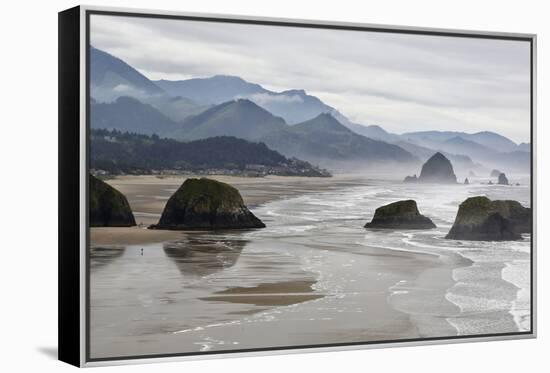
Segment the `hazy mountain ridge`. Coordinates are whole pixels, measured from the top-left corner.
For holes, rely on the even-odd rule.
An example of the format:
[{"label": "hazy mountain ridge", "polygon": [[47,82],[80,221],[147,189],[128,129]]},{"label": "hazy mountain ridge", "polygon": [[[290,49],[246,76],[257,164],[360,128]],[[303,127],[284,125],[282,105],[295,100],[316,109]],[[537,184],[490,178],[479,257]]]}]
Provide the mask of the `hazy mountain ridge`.
[{"label": "hazy mountain ridge", "polygon": [[[530,150],[530,144],[518,145],[506,137],[490,131],[483,131],[472,134],[453,131],[429,131],[411,132],[400,135],[389,132],[377,125],[366,126],[352,122],[337,110],[301,89],[274,92],[236,76],[218,75],[208,78],[197,78],[178,81],[161,80],[153,82],[120,59],[92,47],[91,51],[92,81],[92,99],[97,99],[98,103],[92,106],[92,128],[115,128],[190,140],[213,136],[231,135],[251,140],[265,138],[280,147],[283,141],[289,142],[285,149],[292,153],[305,152],[300,147],[307,149],[310,154],[341,156],[344,141],[334,148],[314,150],[316,142],[292,131],[282,131],[287,125],[305,122],[322,114],[328,113],[357,135],[396,146],[420,159],[428,158],[428,152],[440,151],[462,167],[480,167],[480,163],[487,167],[510,165],[515,168],[526,169],[530,166],[530,157],[523,153]],[[126,95],[138,98],[144,106],[148,104],[152,107],[127,113],[130,118],[123,118],[125,113],[110,112],[99,105],[108,97],[121,107],[117,99]],[[265,112],[260,115],[255,107],[256,114],[230,106],[244,106],[232,104],[221,114],[218,105],[233,101],[239,103],[240,99],[255,104]],[[157,109],[158,113],[153,113],[150,108]],[[159,118],[155,125],[154,116]],[[354,154],[350,149],[346,154]],[[93,112],[100,108],[99,114]],[[348,146],[357,146],[354,142]]]},{"label": "hazy mountain ridge", "polygon": [[483,131],[471,134],[463,132],[449,131],[420,131],[416,132],[403,133],[401,136],[404,140],[412,142],[422,146],[431,147],[435,145],[440,144],[453,138],[459,138],[476,143],[497,152],[511,152],[520,150],[518,144],[507,138],[497,133],[489,131]]},{"label": "hazy mountain ridge", "polygon": [[317,163],[324,164],[326,160],[344,161],[348,160],[410,162],[419,161],[415,157],[398,146],[367,138],[357,134],[343,125],[330,114],[321,114],[310,120],[291,126],[286,125],[283,119],[275,116],[249,100],[239,99],[217,105],[195,116],[190,117],[183,122],[182,127],[174,137],[189,140],[193,140],[218,136],[233,136],[253,141],[261,141],[266,143],[269,147],[278,151],[287,156],[297,157]]},{"label": "hazy mountain ridge", "polygon": [[330,114],[319,114],[318,116],[310,120],[283,129],[272,133],[261,139],[269,146],[285,154],[300,157],[325,166],[330,164],[326,161],[362,161],[357,166],[364,168],[374,167],[385,161],[400,163],[417,163],[418,159],[398,146],[375,140],[359,135],[343,125]]},{"label": "hazy mountain ridge", "polygon": [[250,83],[239,77],[223,75],[217,75],[207,78],[195,78],[184,80],[173,81],[167,80],[152,81],[172,96],[179,96],[189,98],[200,104],[207,105],[214,105],[233,100],[241,96],[243,97],[247,95],[252,94],[269,92],[258,84]]},{"label": "hazy mountain ridge", "polygon": [[[527,166],[523,160],[523,155],[514,154],[518,151],[525,151],[529,147],[518,145],[509,139],[494,132],[486,131],[470,134],[464,132],[448,131],[428,131],[412,132],[401,135],[388,132],[382,127],[378,125],[370,125],[366,126],[352,122],[334,108],[324,103],[316,97],[309,95],[303,90],[290,90],[279,92],[270,91],[257,84],[251,83],[237,77],[215,76],[211,78],[195,79],[190,81],[194,84],[202,83],[210,86],[219,81],[246,87],[246,91],[238,93],[240,89],[234,88],[230,90],[231,94],[222,98],[237,97],[242,97],[246,98],[275,115],[281,116],[287,123],[292,124],[299,123],[298,119],[305,121],[324,113],[328,113],[337,118],[339,122],[358,134],[373,139],[406,148],[418,158],[426,158],[424,149],[429,149],[433,153],[440,151],[454,161],[459,162],[461,167],[480,167],[479,162],[489,163],[493,166],[498,160],[497,153],[511,153],[504,157],[512,159],[514,165],[523,168]],[[284,139],[292,142],[288,134],[271,135],[273,141],[273,136],[279,136],[278,144]],[[416,154],[412,149],[416,146],[423,148]],[[185,86],[187,81],[179,81],[178,85]],[[209,101],[214,102],[217,97],[212,97]]]},{"label": "hazy mountain ridge", "polygon": [[196,78],[177,81],[161,80],[155,81],[156,84],[170,94],[189,98],[204,105],[216,105],[224,102],[241,99],[248,99],[276,116],[280,116],[289,124],[295,124],[312,118],[322,113],[330,113],[343,119],[343,115],[334,108],[322,102],[319,98],[309,95],[302,89],[294,89],[277,92],[265,89],[261,85],[249,82],[237,76],[216,75],[208,78]]},{"label": "hazy mountain ridge", "polygon": [[258,94],[250,96],[249,99],[276,115],[281,116],[290,125],[303,122],[313,118],[322,113],[328,113],[342,121],[348,122],[347,118],[334,108],[326,104],[316,97],[308,94],[303,90],[298,90],[294,89],[280,92],[270,92],[266,94]]},{"label": "hazy mountain ridge", "polygon": [[160,95],[165,92],[146,77],[124,61],[92,46],[89,50],[90,56],[90,70],[91,96],[101,102],[112,101],[121,96],[131,95],[137,97],[144,97],[152,95]]},{"label": "hazy mountain ridge", "polygon": [[132,97],[123,96],[118,98],[114,102],[106,103],[92,103],[90,107],[90,116],[91,128],[96,129],[117,129],[115,130],[134,132],[149,135],[156,134],[162,136],[169,136],[181,126],[166,116],[157,109],[151,105],[143,103]]},{"label": "hazy mountain ridge", "polygon": [[[128,97],[119,97],[116,101],[109,103],[95,103],[91,105],[91,120],[92,128],[135,132],[150,135],[156,134],[165,137],[189,141],[224,136],[231,136],[251,141],[263,141],[271,148],[289,157],[295,157],[326,165],[328,160],[342,162],[355,160],[366,161],[408,163],[418,161],[414,156],[397,146],[358,135],[340,123],[331,114],[321,114],[315,118],[290,127],[280,118],[273,115],[249,100],[241,99],[214,106],[199,114],[188,118],[181,123],[173,121],[151,105],[145,104],[134,98]],[[368,162],[362,166],[369,166]]]},{"label": "hazy mountain ridge", "polygon": [[132,97],[146,104],[150,104],[159,110],[166,116],[176,122],[182,121],[187,117],[201,112],[208,108],[208,105],[200,104],[188,98],[175,95],[170,95],[134,68],[122,60],[104,51],[90,47],[90,81],[91,100],[100,103],[109,103],[114,102],[121,97]]},{"label": "hazy mountain ridge", "polygon": [[283,119],[273,115],[269,112],[250,101],[244,99],[240,99],[235,101],[230,101],[214,106],[199,114],[188,118],[184,121],[181,129],[174,133],[172,137],[183,139],[192,140],[216,136],[232,136],[249,140],[257,140],[269,133],[287,126]]},{"label": "hazy mountain ridge", "polygon": [[440,145],[444,151],[450,152],[456,154],[467,154],[472,157],[479,159],[481,159],[491,155],[496,151],[492,149],[473,141],[467,140],[462,137],[456,136],[442,142]]},{"label": "hazy mountain ridge", "polygon": [[393,143],[404,141],[400,135],[394,134],[387,131],[378,125],[363,125],[355,123],[350,123],[345,125],[355,132],[361,135],[377,140]]},{"label": "hazy mountain ridge", "polygon": [[[402,141],[451,154],[452,150],[440,148],[440,143],[449,140],[455,136],[478,144],[497,152],[527,151],[528,147],[519,145],[502,135],[488,131],[483,131],[471,134],[453,131],[429,131],[411,132],[400,135],[389,132],[379,125],[364,125],[352,122],[344,115],[315,96],[309,95],[302,89],[295,89],[278,92],[267,90],[260,85],[248,82],[240,77],[217,75],[209,78],[193,79],[174,82],[162,81],[161,85],[165,90],[172,84],[179,88],[169,92],[185,95],[193,99],[198,97],[205,102],[214,104],[233,99],[246,98],[275,115],[281,117],[289,124],[296,124],[313,118],[320,114],[328,113],[335,117],[338,121],[358,134],[377,140],[395,144]],[[217,92],[210,92],[207,88],[211,88],[224,86],[225,95],[221,95]],[[468,152],[452,154],[457,155],[471,156]]]},{"label": "hazy mountain ridge", "polygon": [[199,114],[211,107],[208,105],[201,105],[188,98],[179,96],[172,97],[170,96],[163,95],[161,96],[154,96],[144,99],[143,101],[153,106],[166,116],[176,122],[181,122],[191,116]]}]

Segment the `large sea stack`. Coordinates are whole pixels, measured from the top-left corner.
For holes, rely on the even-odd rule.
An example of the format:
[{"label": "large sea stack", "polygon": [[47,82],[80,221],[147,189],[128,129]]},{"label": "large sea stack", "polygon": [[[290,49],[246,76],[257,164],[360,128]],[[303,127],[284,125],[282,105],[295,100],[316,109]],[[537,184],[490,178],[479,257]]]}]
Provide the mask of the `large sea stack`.
[{"label": "large sea stack", "polygon": [[439,152],[437,152],[429,159],[423,164],[419,179],[420,182],[436,183],[455,184],[457,181],[456,176],[454,173],[453,167],[451,163],[444,155]]},{"label": "large sea stack", "polygon": [[120,192],[100,179],[90,175],[89,179],[90,191],[89,213],[90,219],[90,226],[95,227],[127,227],[136,225],[135,219],[128,202],[125,196]]},{"label": "large sea stack", "polygon": [[185,230],[243,229],[248,228],[264,228],[265,224],[247,209],[238,190],[228,184],[206,178],[196,179],[191,178],[186,180],[170,198],[167,203],[158,224],[150,227],[152,229]]},{"label": "large sea stack", "polygon": [[437,152],[424,163],[421,170],[420,176],[417,179],[416,175],[412,176],[407,176],[404,180],[404,182],[409,183],[421,182],[428,183],[451,184],[456,184],[457,180],[451,163],[444,155],[439,152]]},{"label": "large sea stack", "polygon": [[510,200],[498,200],[492,201],[486,197],[472,197],[467,199],[460,205],[454,224],[446,237],[447,239],[466,240],[491,241],[516,240],[521,239],[521,233],[531,233],[531,209],[523,207],[519,202]]},{"label": "large sea stack", "polygon": [[430,229],[436,227],[434,223],[428,218],[419,213],[415,200],[405,200],[396,202],[377,208],[374,216],[371,222],[366,224],[364,228],[400,229]]}]

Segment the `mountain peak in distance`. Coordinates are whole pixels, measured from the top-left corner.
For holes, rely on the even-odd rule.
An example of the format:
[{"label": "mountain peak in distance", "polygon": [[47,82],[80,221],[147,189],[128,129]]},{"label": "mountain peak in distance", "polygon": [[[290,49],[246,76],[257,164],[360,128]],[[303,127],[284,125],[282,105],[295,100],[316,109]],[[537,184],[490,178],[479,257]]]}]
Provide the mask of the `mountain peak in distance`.
[{"label": "mountain peak in distance", "polygon": [[148,95],[159,95],[164,93],[163,90],[134,68],[124,61],[106,52],[91,46],[90,49],[90,75],[92,94],[93,97],[102,101],[110,101],[120,96],[127,95],[139,96]]}]

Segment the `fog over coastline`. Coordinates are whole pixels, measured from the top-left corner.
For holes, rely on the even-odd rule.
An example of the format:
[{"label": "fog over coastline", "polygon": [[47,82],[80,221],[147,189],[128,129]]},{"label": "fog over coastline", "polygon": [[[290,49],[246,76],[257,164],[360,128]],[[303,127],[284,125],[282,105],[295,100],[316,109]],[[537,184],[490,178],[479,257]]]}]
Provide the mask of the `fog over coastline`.
[{"label": "fog over coastline", "polygon": [[363,124],[377,124],[392,132],[398,133],[427,130],[446,130],[470,132],[495,131],[517,142],[529,142],[530,108],[530,44],[526,42],[483,39],[298,28],[128,17],[120,17],[93,15],[91,19],[91,44],[124,60],[151,79],[177,80],[222,74],[234,75],[272,90],[303,89],[339,110],[353,121]]}]

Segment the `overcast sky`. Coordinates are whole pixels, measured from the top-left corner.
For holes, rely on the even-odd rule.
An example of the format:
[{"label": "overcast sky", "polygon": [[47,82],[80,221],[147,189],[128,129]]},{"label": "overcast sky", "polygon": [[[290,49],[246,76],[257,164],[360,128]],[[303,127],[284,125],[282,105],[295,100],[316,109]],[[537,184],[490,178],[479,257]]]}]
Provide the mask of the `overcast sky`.
[{"label": "overcast sky", "polygon": [[399,133],[424,130],[449,130],[471,132],[486,130],[498,132],[517,142],[528,142],[530,125],[529,90],[530,55],[528,42],[432,36],[298,28],[93,15],[91,19],[91,44],[122,59],[151,79],[177,80],[221,74],[238,76],[272,90],[303,89],[337,109],[353,121],[363,124],[377,124],[392,132]]}]

